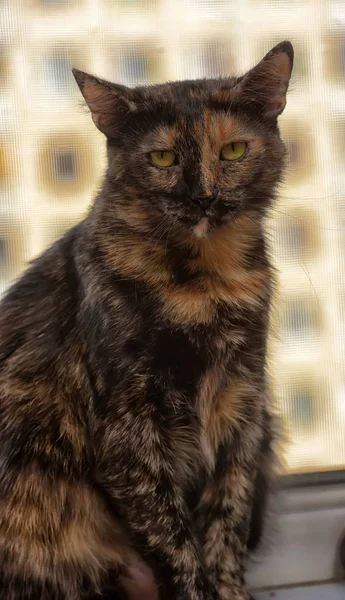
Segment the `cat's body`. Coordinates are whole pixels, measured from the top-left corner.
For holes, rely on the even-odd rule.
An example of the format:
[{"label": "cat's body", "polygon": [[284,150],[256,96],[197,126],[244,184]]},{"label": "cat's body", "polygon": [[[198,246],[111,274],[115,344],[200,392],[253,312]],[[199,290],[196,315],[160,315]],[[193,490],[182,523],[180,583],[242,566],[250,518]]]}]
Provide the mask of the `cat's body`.
[{"label": "cat's body", "polygon": [[[129,595],[147,600],[158,597],[185,600],[247,600],[243,575],[247,545],[254,547],[259,537],[268,475],[272,466],[271,431],[266,373],[266,345],[272,282],[271,270],[265,248],[262,220],[274,194],[283,164],[284,150],[274,123],[257,118],[264,103],[246,108],[246,86],[236,101],[237,81],[170,84],[147,90],[131,91],[76,74],[96,124],[108,137],[109,168],[105,183],[88,217],[44,254],[17,283],[2,302],[0,316],[0,598],[4,600],[79,600],[100,590],[126,589]],[[245,136],[248,154],[241,166],[215,165],[214,156],[222,146]],[[138,161],[156,148],[163,153],[169,142],[180,159],[170,171]],[[267,56],[263,75],[272,100],[267,64],[273,60],[275,86],[277,82],[277,60],[283,58],[283,70],[291,72],[292,50],[287,42]],[[182,195],[188,196],[188,210],[178,204]],[[124,130],[117,119],[124,116]]]}]

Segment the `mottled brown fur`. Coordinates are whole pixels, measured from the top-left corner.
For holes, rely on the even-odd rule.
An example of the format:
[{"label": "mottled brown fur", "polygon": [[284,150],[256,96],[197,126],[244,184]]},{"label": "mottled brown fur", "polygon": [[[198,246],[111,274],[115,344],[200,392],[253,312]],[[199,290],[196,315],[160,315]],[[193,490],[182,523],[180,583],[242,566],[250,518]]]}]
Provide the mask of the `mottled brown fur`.
[{"label": "mottled brown fur", "polygon": [[[249,600],[243,573],[247,551],[258,544],[274,455],[266,365],[267,334],[273,278],[265,246],[263,222],[281,176],[285,153],[275,120],[283,108],[293,56],[291,45],[286,41],[272,50],[257,67],[241,78],[172,83],[151,88],[128,89],[79,72],[74,73],[97,126],[107,136],[108,168],[104,183],[88,216],[39,258],[6,295],[0,306],[0,599],[4,600],[81,600],[100,593],[127,595],[131,600]],[[247,143],[246,155],[232,163],[221,160],[222,146],[237,141]],[[177,161],[165,170],[152,164],[149,153],[156,150],[176,152]]]}]

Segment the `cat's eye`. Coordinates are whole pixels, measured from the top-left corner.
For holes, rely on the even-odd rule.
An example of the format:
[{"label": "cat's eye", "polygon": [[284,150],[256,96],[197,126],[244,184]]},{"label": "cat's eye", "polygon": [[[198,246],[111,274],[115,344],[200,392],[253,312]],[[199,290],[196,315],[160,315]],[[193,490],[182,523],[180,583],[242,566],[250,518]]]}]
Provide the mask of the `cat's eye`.
[{"label": "cat's eye", "polygon": [[176,156],[174,152],[170,151],[154,151],[150,153],[150,158],[151,160],[156,166],[168,168],[174,165],[176,161]]},{"label": "cat's eye", "polygon": [[231,161],[237,160],[243,156],[246,150],[247,146],[246,142],[234,142],[227,145],[222,149],[220,153],[220,157],[222,160]]}]

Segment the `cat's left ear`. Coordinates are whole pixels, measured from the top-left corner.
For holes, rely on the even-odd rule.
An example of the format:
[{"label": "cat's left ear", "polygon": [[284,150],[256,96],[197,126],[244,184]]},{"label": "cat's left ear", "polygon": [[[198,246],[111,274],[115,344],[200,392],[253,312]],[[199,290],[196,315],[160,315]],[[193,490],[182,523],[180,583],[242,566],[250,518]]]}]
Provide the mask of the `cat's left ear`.
[{"label": "cat's left ear", "polygon": [[128,113],[136,110],[136,105],[133,98],[133,93],[131,89],[122,85],[114,84],[74,68],[72,71],[81,92],[92,114],[92,118],[97,128],[109,137],[115,131],[121,121]]},{"label": "cat's left ear", "polygon": [[233,90],[235,93],[240,95],[241,101],[256,104],[261,110],[263,117],[274,122],[283,111],[286,104],[286,95],[290,79],[293,66],[294,53],[292,44],[288,41],[284,41],[275,46],[260,62],[243,77],[240,80]]}]

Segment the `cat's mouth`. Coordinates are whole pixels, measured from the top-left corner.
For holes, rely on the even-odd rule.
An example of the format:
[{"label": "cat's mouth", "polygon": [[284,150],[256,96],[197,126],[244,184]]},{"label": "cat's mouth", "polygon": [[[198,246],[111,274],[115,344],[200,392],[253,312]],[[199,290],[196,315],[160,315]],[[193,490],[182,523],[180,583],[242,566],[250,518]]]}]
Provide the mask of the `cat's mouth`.
[{"label": "cat's mouth", "polygon": [[204,216],[199,219],[192,227],[192,233],[198,238],[205,238],[215,230],[220,228],[226,225],[234,218],[234,214],[228,214],[217,218],[213,216],[209,215]]},{"label": "cat's mouth", "polygon": [[234,217],[235,211],[230,211],[219,206],[216,211],[214,207],[206,210],[193,211],[195,214],[185,215],[187,214],[177,216],[177,222],[189,231],[194,236],[200,239],[205,238],[212,234],[212,232],[228,224]]}]

